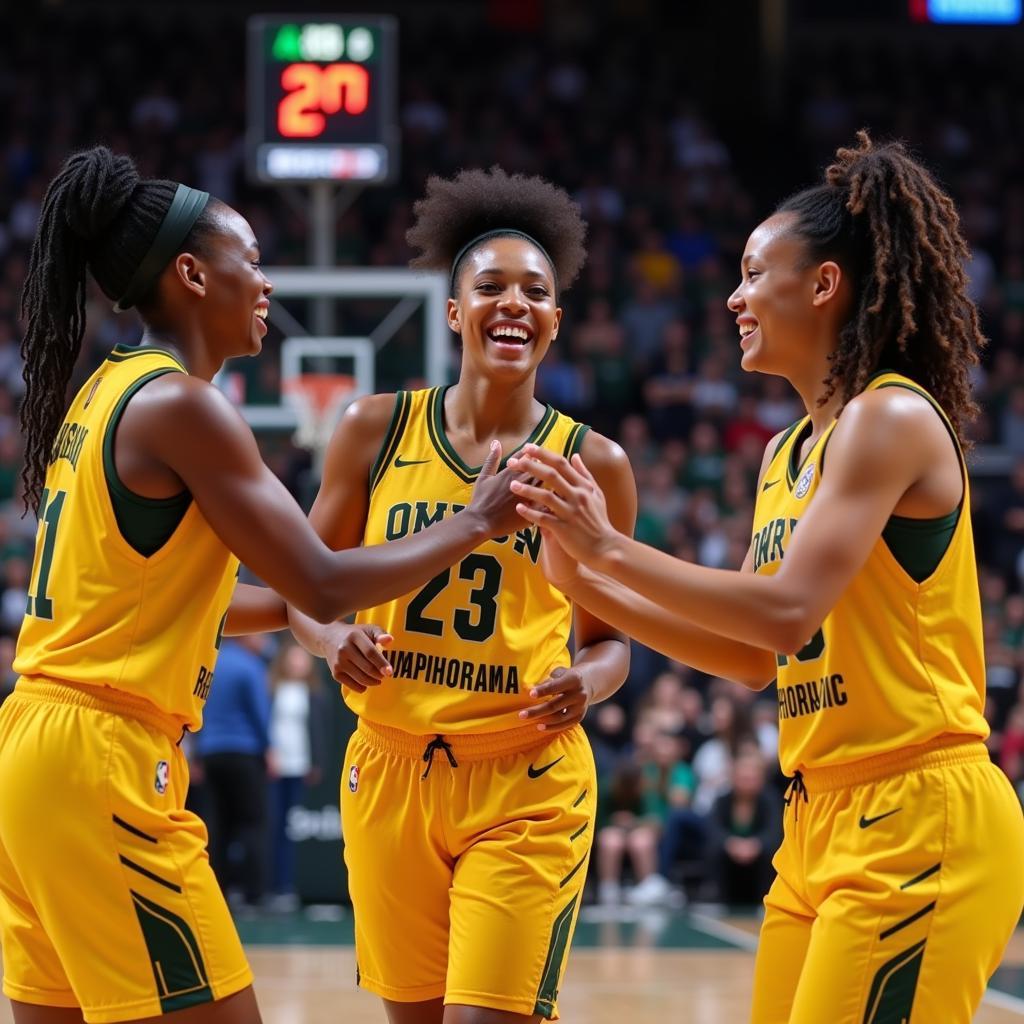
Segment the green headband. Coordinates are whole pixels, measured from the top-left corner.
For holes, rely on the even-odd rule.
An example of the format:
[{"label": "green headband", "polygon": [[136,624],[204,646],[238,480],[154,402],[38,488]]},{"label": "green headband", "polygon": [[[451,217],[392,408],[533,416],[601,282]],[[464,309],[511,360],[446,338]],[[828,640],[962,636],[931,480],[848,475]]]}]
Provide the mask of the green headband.
[{"label": "green headband", "polygon": [[496,237],[504,237],[511,236],[521,238],[531,243],[540,250],[551,266],[557,292],[557,273],[552,258],[543,245],[529,234],[514,228],[497,228],[482,233],[473,238],[460,249],[453,260],[450,273],[450,291],[454,293],[455,287],[455,274],[460,263],[469,251],[483,242]]},{"label": "green headband", "polygon": [[140,261],[125,291],[115,304],[114,311],[120,312],[128,309],[145,296],[163,270],[178,250],[209,201],[209,194],[178,183],[174,197],[149,248]]}]

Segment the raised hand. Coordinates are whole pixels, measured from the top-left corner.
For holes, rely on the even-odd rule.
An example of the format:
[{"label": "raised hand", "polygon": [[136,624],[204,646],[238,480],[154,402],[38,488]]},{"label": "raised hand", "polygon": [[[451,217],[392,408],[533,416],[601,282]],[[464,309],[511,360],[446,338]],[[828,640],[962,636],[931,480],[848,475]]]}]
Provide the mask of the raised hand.
[{"label": "raised hand", "polygon": [[527,478],[511,482],[511,489],[524,500],[517,510],[523,518],[555,536],[566,554],[585,564],[594,564],[613,544],[618,533],[609,521],[604,495],[579,455],[573,455],[571,463],[562,456],[534,445],[527,445],[520,456],[509,460],[509,467],[522,473]]},{"label": "raised hand", "polygon": [[369,687],[378,685],[393,674],[393,669],[377,645],[388,646],[394,639],[379,626],[372,624],[349,625],[339,622],[327,627],[328,634],[321,648],[333,676],[341,685],[359,693],[363,692]]},{"label": "raised hand", "polygon": [[494,440],[481,469],[467,511],[475,513],[484,521],[491,537],[501,537],[512,533],[524,526],[523,520],[516,509],[522,498],[511,490],[511,484],[521,476],[508,469],[496,472],[502,456],[500,442]]},{"label": "raised hand", "polygon": [[553,669],[548,679],[530,690],[530,696],[540,701],[536,706],[521,711],[518,716],[537,726],[540,731],[553,732],[564,731],[579,723],[584,717],[592,699],[592,695],[579,667]]}]

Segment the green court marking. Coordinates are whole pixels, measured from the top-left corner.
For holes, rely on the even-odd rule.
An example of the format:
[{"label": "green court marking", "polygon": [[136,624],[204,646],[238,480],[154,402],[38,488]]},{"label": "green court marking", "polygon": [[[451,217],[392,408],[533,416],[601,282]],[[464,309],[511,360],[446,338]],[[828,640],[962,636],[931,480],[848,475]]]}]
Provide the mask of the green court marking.
[{"label": "green court marking", "polygon": [[286,914],[267,914],[257,917],[235,920],[243,945],[351,946],[355,943],[352,913],[348,909],[340,920],[317,920],[301,912]]},{"label": "green court marking", "polygon": [[[696,928],[686,914],[670,911],[656,911],[640,914],[630,914],[627,920],[578,921],[573,948],[631,947],[636,946],[671,949],[736,949],[738,944]],[[351,910],[346,910],[341,920],[316,920],[301,912],[285,914],[270,914],[235,920],[243,944],[251,946],[278,945],[351,946],[354,940]]]},{"label": "green court marking", "polygon": [[[756,942],[756,937],[726,922],[716,922],[699,912],[692,916],[685,911],[625,911],[619,920],[603,914],[600,920],[587,920],[586,915],[595,908],[583,907],[573,943],[573,949],[614,948],[630,948],[692,950],[752,950]],[[266,913],[258,917],[235,920],[243,945],[328,946],[351,947],[354,941],[353,919],[350,908],[345,908],[339,920],[322,920],[303,912],[284,914]],[[1024,1016],[1024,966],[1006,966],[997,969],[986,997],[987,1002]]]}]

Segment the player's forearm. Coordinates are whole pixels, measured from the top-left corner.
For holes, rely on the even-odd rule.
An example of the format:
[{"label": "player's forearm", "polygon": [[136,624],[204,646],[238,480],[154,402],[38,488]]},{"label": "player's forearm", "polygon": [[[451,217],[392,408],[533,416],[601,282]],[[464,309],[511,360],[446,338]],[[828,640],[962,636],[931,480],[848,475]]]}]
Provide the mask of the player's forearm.
[{"label": "player's forearm", "polygon": [[630,663],[630,653],[628,641],[611,638],[592,643],[580,649],[573,660],[573,667],[580,670],[591,695],[591,703],[599,702],[607,699],[620,689],[627,677]]},{"label": "player's forearm", "polygon": [[287,624],[298,643],[311,654],[318,658],[327,658],[330,633],[335,623],[322,624],[299,610],[294,605],[286,604]]},{"label": "player's forearm", "polygon": [[695,625],[687,619],[633,591],[617,581],[581,567],[577,582],[569,589],[569,596],[597,617],[614,624],[642,644],[707,674],[734,680],[751,689],[763,689],[776,675],[776,665],[774,653],[721,635]]},{"label": "player's forearm", "polygon": [[321,610],[316,617],[320,623],[342,618],[358,610],[379,605],[416,589],[469,554],[491,536],[486,522],[471,510],[466,509],[415,534],[383,544],[349,549],[334,553],[331,574],[322,583]]},{"label": "player's forearm", "polygon": [[247,635],[281,630],[288,627],[288,618],[284,599],[274,591],[266,587],[238,584],[232,597],[225,620],[224,635],[230,636]]},{"label": "player's forearm", "polygon": [[808,610],[804,601],[778,578],[731,570],[715,569],[686,562],[618,533],[614,542],[592,566],[593,570],[620,583],[669,611],[672,623],[688,623],[724,637],[782,653],[792,653],[804,645],[817,627],[807,627]]}]

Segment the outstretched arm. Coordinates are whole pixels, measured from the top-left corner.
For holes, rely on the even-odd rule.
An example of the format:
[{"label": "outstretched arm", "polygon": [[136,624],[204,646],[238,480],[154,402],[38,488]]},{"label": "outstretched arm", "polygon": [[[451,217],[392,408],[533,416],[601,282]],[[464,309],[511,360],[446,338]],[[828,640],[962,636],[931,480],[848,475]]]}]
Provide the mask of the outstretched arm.
[{"label": "outstretched arm", "polygon": [[362,607],[382,603],[419,586],[493,536],[508,534],[521,524],[508,491],[509,474],[493,475],[501,453],[492,450],[469,508],[421,532],[389,544],[333,553],[316,534],[290,494],[262,461],[252,431],[217,388],[194,377],[170,373],[146,385],[139,394],[150,393],[148,402],[129,403],[122,430],[133,413],[133,439],[181,479],[214,531],[244,564],[288,601],[321,622],[331,621]]},{"label": "outstretched arm", "polygon": [[229,606],[224,628],[224,635],[230,636],[247,635],[281,630],[288,627],[287,609],[284,599],[273,590],[265,587],[239,583],[236,587]]},{"label": "outstretched arm", "polygon": [[[625,633],[646,646],[701,672],[735,681],[752,690],[762,690],[776,677],[776,658],[772,652],[719,634],[683,619],[675,612],[610,578],[582,566],[578,576],[566,590],[567,595],[593,613],[613,623]],[[752,561],[749,552],[742,571],[751,572]]]},{"label": "outstretched arm", "polygon": [[552,531],[567,550],[591,569],[622,584],[666,609],[674,620],[780,653],[795,653],[809,640],[864,563],[901,499],[939,466],[955,456],[944,427],[924,398],[894,390],[868,392],[848,404],[828,446],[828,470],[790,542],[779,570],[772,576],[713,569],[684,562],[626,537],[608,524],[597,489],[580,459],[572,466],[534,448],[516,466],[544,482],[544,489],[518,482],[512,486],[534,505],[519,507],[525,518]]}]

